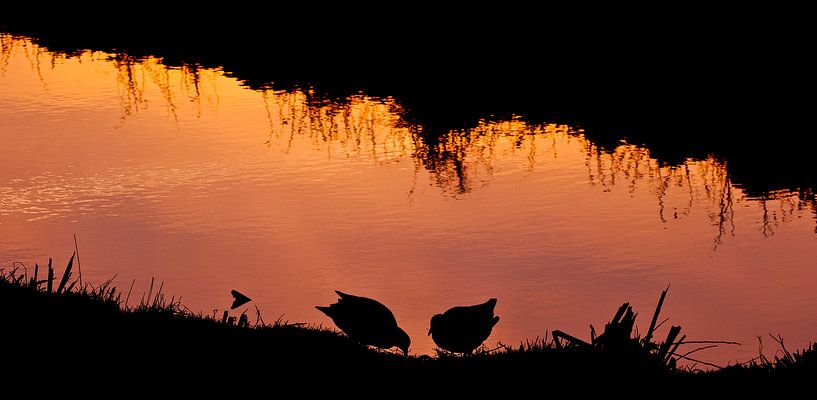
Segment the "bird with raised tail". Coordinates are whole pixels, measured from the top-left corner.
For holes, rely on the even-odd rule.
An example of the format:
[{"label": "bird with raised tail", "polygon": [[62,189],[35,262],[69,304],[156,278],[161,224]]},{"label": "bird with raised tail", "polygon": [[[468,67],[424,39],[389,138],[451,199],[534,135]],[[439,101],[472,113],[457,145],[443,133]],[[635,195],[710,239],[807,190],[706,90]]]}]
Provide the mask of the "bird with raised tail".
[{"label": "bird with raised tail", "polygon": [[335,290],[339,297],[337,302],[328,306],[316,306],[316,308],[331,318],[337,327],[352,339],[364,345],[369,345],[383,349],[398,347],[407,357],[410,344],[410,339],[406,332],[399,327],[393,314],[386,306],[375,300],[369,298],[351,295]]},{"label": "bird with raised tail", "polygon": [[462,306],[454,307],[442,314],[435,314],[431,319],[429,333],[436,345],[445,350],[456,353],[470,354],[490,336],[492,329],[499,321],[499,316],[494,316],[494,309],[498,299],[493,298],[484,303],[471,306]]}]

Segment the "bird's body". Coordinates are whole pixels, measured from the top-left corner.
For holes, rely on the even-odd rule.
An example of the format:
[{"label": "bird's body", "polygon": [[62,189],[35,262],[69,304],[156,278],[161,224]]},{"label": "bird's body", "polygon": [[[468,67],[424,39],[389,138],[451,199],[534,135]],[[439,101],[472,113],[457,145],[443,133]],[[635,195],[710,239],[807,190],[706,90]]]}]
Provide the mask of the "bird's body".
[{"label": "bird's body", "polygon": [[316,308],[331,318],[336,325],[348,336],[362,344],[374,346],[383,349],[398,347],[407,355],[410,340],[407,334],[399,327],[393,314],[386,306],[375,300],[369,298],[351,295],[336,290],[339,297],[338,302],[327,306],[316,306]]},{"label": "bird's body", "polygon": [[470,353],[484,342],[489,336],[493,327],[499,321],[499,317],[494,315],[494,310],[497,300],[493,298],[480,305],[454,307],[442,314],[438,314],[432,317],[429,333],[436,344],[442,349],[457,353]]}]

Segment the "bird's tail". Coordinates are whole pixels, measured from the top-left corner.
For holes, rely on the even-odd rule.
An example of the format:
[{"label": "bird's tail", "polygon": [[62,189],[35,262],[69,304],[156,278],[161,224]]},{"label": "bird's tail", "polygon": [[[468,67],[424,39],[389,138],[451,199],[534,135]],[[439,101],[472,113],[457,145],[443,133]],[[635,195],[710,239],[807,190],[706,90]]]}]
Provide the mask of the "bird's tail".
[{"label": "bird's tail", "polygon": [[347,294],[349,293],[345,293],[338,290],[335,290],[336,294],[338,295],[340,299],[353,299],[358,298],[358,296]]},{"label": "bird's tail", "polygon": [[495,298],[491,298],[485,303],[484,304],[485,307],[490,310],[490,314],[494,312],[494,309],[497,303],[497,299]]},{"label": "bird's tail", "polygon": [[334,311],[333,307],[329,306],[315,306],[316,310],[317,309],[331,318],[334,318]]}]

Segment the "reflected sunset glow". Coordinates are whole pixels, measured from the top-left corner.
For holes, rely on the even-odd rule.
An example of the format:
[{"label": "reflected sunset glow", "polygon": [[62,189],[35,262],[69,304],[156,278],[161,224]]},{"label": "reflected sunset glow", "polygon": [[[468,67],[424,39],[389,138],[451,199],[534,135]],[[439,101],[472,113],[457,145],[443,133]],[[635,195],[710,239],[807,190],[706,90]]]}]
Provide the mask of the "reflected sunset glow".
[{"label": "reflected sunset glow", "polygon": [[694,339],[737,340],[745,345],[712,349],[703,358],[720,364],[757,356],[756,336],[779,332],[794,349],[817,337],[816,274],[811,255],[817,255],[817,207],[810,189],[782,190],[758,196],[731,179],[729,163],[714,155],[672,163],[656,158],[646,146],[623,142],[612,148],[595,144],[580,127],[527,121],[522,117],[483,119],[468,128],[433,137],[419,124],[407,121],[401,99],[355,94],[342,99],[326,98],[312,88],[251,88],[219,68],[165,66],[160,59],[94,52],[67,55],[47,51],[26,38],[0,35],[0,134],[5,147],[0,178],[0,264],[44,262],[50,255],[60,265],[73,251],[73,233],[80,239],[84,279],[100,283],[116,275],[121,287],[136,279],[135,291],[145,287],[152,277],[165,282],[164,292],[182,296],[187,307],[205,312],[228,305],[230,288],[250,295],[266,318],[329,325],[330,321],[312,307],[333,302],[335,289],[376,298],[389,306],[412,339],[412,353],[431,354],[435,345],[426,334],[431,316],[457,304],[477,304],[495,296],[501,320],[486,344],[515,344],[560,329],[586,338],[588,324],[602,326],[621,303],[629,300],[640,314],[642,330],[661,290],[672,285],[664,311]]}]

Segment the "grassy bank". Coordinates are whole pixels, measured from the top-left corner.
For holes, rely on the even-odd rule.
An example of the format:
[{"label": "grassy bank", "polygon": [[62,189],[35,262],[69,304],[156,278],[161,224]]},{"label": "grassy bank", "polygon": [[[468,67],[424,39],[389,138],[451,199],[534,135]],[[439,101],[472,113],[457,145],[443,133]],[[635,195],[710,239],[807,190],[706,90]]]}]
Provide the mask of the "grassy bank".
[{"label": "grassy bank", "polygon": [[726,389],[734,392],[764,388],[786,389],[817,376],[817,347],[791,353],[782,348],[774,360],[761,357],[745,364],[705,370],[680,366],[680,359],[695,360],[695,350],[717,344],[686,341],[680,326],[662,327],[660,313],[666,290],[661,296],[646,334],[641,338],[633,331],[636,315],[627,303],[618,308],[610,322],[585,340],[554,330],[547,338],[463,357],[446,354],[404,357],[363,347],[336,332],[323,328],[280,321],[266,322],[257,310],[203,314],[191,312],[178,301],[167,297],[158,284],[142,295],[121,291],[108,281],[97,286],[81,281],[71,262],[58,274],[53,266],[5,267],[0,274],[0,341],[3,345],[4,376],[13,381],[47,369],[51,378],[110,384],[139,382],[148,385],[169,379],[218,385],[218,381],[235,379],[290,385],[303,385],[310,390],[335,391],[347,388],[401,387],[405,390],[450,389],[456,392],[492,390],[536,390],[544,382],[570,386],[579,391],[604,391],[604,385],[671,388],[692,391]]}]

